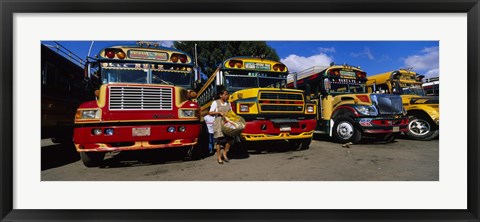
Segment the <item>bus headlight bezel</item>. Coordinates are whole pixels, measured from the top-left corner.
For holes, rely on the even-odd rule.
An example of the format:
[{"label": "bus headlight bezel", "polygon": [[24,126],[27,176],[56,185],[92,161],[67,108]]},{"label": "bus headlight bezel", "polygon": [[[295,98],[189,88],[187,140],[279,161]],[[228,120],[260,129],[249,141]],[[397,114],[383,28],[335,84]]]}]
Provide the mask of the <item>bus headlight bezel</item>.
[{"label": "bus headlight bezel", "polygon": [[182,118],[193,118],[197,117],[196,113],[197,113],[195,109],[179,109],[179,117]]},{"label": "bus headlight bezel", "polygon": [[83,109],[77,111],[76,119],[79,120],[100,120],[101,118],[101,110],[99,109]]},{"label": "bus headlight bezel", "polygon": [[376,107],[374,106],[354,106],[355,110],[361,114],[367,116],[378,116],[378,111]]},{"label": "bus headlight bezel", "polygon": [[240,108],[240,112],[249,112],[250,110],[249,109],[249,105],[247,104],[239,104]]},{"label": "bus headlight bezel", "polygon": [[306,113],[311,114],[315,113],[315,105],[307,105],[306,108]]}]

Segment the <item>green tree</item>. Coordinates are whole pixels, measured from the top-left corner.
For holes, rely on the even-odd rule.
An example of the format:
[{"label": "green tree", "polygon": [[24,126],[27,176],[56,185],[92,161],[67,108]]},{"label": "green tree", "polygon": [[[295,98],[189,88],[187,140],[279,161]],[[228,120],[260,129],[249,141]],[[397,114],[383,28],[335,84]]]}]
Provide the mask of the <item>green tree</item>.
[{"label": "green tree", "polygon": [[203,73],[209,77],[223,61],[229,58],[239,56],[262,56],[267,59],[279,61],[279,57],[274,48],[267,45],[265,41],[200,41],[196,42],[192,41],[174,41],[174,47],[178,49],[186,52],[193,56],[194,56],[194,52],[195,44],[197,44],[197,57],[198,65]]}]

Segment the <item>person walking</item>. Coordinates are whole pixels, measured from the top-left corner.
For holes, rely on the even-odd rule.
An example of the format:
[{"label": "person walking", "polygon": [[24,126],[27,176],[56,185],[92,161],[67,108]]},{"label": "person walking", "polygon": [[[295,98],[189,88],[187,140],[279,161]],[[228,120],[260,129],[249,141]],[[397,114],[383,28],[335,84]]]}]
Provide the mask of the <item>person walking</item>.
[{"label": "person walking", "polygon": [[208,114],[204,116],[204,119],[208,130],[209,138],[209,143],[208,145],[209,149],[209,153],[210,155],[213,154],[214,146],[215,146],[214,141],[214,123],[215,117],[211,115]]},{"label": "person walking", "polygon": [[[223,120],[224,116],[228,111],[232,110],[230,104],[228,100],[229,95],[227,90],[224,89],[219,91],[219,99],[212,102],[209,114],[215,116],[214,125],[214,139],[217,156],[217,161],[219,164],[223,164],[223,161],[228,162],[227,154],[232,144],[233,144],[234,138],[228,136],[223,134],[222,129]],[[221,153],[221,145],[225,144],[223,151]]]}]

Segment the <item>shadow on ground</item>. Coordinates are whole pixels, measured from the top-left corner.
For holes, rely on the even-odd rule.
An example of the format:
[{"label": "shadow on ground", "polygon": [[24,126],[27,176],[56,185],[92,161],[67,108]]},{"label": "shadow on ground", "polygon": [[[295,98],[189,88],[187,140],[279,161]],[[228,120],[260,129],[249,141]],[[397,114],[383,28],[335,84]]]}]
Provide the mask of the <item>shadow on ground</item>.
[{"label": "shadow on ground", "polygon": [[75,151],[75,146],[71,143],[52,144],[54,145],[45,146],[41,148],[41,171],[62,166],[78,161],[80,158],[79,154]]},{"label": "shadow on ground", "polygon": [[185,161],[189,159],[187,154],[188,148],[166,148],[164,149],[148,150],[126,151],[119,152],[115,153],[110,153],[105,159],[100,167],[101,168],[110,168],[131,167],[151,165],[172,163]]}]

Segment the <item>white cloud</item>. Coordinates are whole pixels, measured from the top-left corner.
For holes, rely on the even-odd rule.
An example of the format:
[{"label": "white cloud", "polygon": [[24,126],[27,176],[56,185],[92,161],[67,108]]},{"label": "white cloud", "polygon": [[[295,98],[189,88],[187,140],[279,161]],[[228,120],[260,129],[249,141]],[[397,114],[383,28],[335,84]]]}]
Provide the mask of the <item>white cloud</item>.
[{"label": "white cloud", "polygon": [[349,54],[353,57],[366,57],[371,60],[374,60],[375,58],[372,53],[369,47],[364,47],[364,51],[362,51],[364,52],[354,53]]},{"label": "white cloud", "polygon": [[426,78],[435,77],[439,75],[439,49],[436,45],[435,47],[426,48],[422,50],[420,54],[409,56],[404,60],[404,62],[407,67],[412,67],[414,71],[421,72],[425,72],[425,74]]},{"label": "white cloud", "polygon": [[285,58],[281,59],[281,62],[285,64],[290,70],[292,72],[296,72],[304,70],[313,66],[328,66],[333,60],[333,58],[328,56],[323,53],[322,53],[308,57],[300,56],[293,54],[290,55]]},{"label": "white cloud", "polygon": [[411,67],[416,70],[421,71],[430,70],[428,69],[438,68],[439,64],[439,54],[438,47],[433,47],[429,48],[425,48],[420,55],[414,55],[407,57],[404,61],[406,66]]},{"label": "white cloud", "polygon": [[437,68],[435,69],[428,70],[425,74],[424,73],[425,79],[426,79],[434,77],[438,77],[439,75],[439,69]]},{"label": "white cloud", "polygon": [[318,47],[320,48],[318,48],[321,53],[330,53],[328,52],[333,53],[337,52],[336,51],[336,50],[333,46],[329,48]]}]

